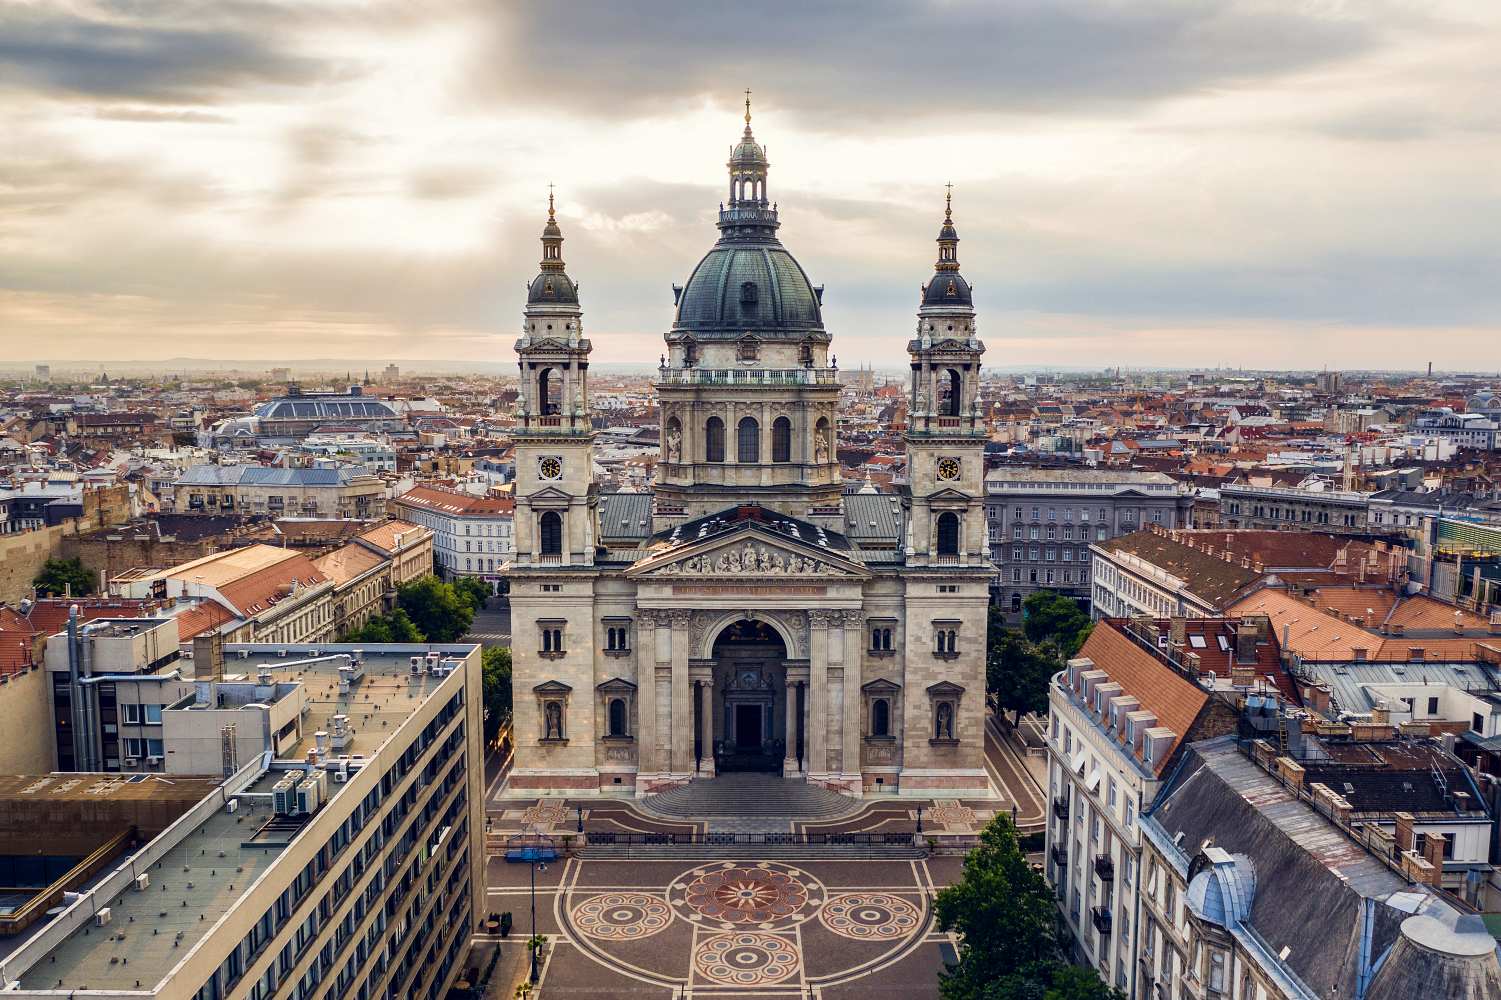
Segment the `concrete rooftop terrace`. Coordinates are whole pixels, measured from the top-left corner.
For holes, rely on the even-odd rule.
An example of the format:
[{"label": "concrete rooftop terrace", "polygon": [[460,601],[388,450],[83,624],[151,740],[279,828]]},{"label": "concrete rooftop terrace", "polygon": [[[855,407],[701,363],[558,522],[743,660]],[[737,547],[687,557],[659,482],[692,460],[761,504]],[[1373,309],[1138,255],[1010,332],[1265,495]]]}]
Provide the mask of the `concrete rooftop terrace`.
[{"label": "concrete rooftop terrace", "polygon": [[[69,933],[47,926],[3,962],[4,980],[19,980],[22,991],[58,991],[64,997],[74,990],[149,991],[161,982],[301,833],[301,824],[289,830],[284,819],[275,830],[260,832],[274,818],[270,790],[292,765],[303,766],[317,730],[331,729],[334,714],[347,714],[356,732],[353,744],[328,756],[372,756],[444,680],[427,673],[412,677],[410,657],[434,651],[462,661],[476,646],[464,644],[372,646],[368,644],[274,645],[226,644],[226,679],[243,667],[252,683],[261,665],[269,667],[277,684],[303,683],[307,698],[302,740],[294,754],[270,763],[259,757],[221,785],[216,782],[195,808],[96,883],[95,898],[83,897],[53,923],[65,921],[76,908],[83,907]],[[356,649],[362,650],[366,676],[347,694],[338,693],[339,668]],[[109,906],[112,918],[108,926],[95,927],[91,914]],[[347,786],[329,781],[327,809]],[[134,889],[134,875],[143,871],[151,877],[145,891]],[[231,798],[240,803],[232,814],[224,806]]]}]

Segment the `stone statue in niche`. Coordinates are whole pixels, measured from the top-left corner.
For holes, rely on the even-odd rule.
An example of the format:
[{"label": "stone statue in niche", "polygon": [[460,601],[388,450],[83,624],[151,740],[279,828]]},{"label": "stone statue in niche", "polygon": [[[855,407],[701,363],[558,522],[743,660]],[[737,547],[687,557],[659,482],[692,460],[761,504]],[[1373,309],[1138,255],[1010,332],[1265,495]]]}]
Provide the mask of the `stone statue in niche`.
[{"label": "stone statue in niche", "polygon": [[554,702],[548,702],[544,708],[545,730],[545,739],[554,740],[563,740],[563,721],[561,704]]},{"label": "stone statue in niche", "polygon": [[681,434],[679,430],[676,426],[671,426],[668,431],[666,443],[667,447],[667,453],[666,457],[668,462],[674,463],[679,461],[681,445]]},{"label": "stone statue in niche", "polygon": [[935,739],[944,740],[953,740],[953,709],[951,704],[947,702],[941,702],[937,707],[935,721]]},{"label": "stone statue in niche", "polygon": [[821,428],[815,431],[815,459],[818,464],[826,464],[829,460],[829,447],[827,431]]}]

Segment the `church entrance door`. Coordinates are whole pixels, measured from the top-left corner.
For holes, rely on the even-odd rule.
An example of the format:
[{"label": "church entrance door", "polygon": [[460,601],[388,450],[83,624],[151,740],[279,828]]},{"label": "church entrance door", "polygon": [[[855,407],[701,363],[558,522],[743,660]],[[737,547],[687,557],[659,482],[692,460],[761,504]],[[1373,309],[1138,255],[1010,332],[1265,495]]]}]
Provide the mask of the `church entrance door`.
[{"label": "church entrance door", "polygon": [[753,704],[740,704],[736,706],[735,731],[737,751],[742,753],[759,752],[762,744],[761,729],[762,710],[760,706]]}]

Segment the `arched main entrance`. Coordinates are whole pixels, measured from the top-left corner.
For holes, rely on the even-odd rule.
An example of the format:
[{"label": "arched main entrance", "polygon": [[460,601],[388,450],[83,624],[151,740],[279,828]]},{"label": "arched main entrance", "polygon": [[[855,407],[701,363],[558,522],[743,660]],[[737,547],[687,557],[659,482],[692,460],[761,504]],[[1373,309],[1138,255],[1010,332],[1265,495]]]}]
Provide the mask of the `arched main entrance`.
[{"label": "arched main entrance", "polygon": [[713,642],[712,752],[716,771],[752,771],[783,772],[786,761],[802,758],[798,748],[798,689],[788,682],[786,643],[778,631],[765,622],[742,619],[725,626]]}]

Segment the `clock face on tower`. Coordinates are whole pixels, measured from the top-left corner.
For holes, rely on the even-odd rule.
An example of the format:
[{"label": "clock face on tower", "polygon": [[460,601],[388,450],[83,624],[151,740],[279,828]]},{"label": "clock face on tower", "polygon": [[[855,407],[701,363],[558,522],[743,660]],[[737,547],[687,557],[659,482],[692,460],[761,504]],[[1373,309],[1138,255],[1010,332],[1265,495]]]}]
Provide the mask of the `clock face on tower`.
[{"label": "clock face on tower", "polygon": [[951,481],[959,479],[962,469],[960,460],[953,457],[944,457],[937,462],[937,476],[940,480]]},{"label": "clock face on tower", "polygon": [[555,456],[547,456],[540,459],[538,468],[540,478],[544,480],[556,480],[561,479],[563,468],[561,459]]}]

